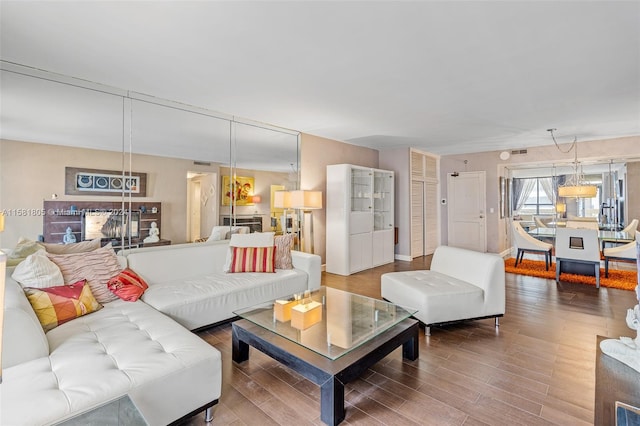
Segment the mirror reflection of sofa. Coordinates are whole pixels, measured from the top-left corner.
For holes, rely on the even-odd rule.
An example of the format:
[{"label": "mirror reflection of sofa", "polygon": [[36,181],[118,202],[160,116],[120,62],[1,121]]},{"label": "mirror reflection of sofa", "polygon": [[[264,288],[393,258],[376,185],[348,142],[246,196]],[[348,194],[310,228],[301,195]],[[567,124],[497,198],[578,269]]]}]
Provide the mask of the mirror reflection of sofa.
[{"label": "mirror reflection of sofa", "polygon": [[214,241],[229,240],[233,234],[237,233],[242,234],[247,234],[251,231],[250,227],[246,226],[234,226],[224,225],[222,226],[215,226],[213,227],[210,235],[206,241]]}]

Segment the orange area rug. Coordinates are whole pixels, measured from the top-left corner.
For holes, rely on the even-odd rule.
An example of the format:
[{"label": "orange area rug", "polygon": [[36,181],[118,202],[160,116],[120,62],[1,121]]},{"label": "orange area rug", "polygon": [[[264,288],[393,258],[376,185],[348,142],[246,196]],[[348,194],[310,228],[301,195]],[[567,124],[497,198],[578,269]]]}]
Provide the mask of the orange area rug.
[{"label": "orange area rug", "polygon": [[[545,262],[525,259],[515,267],[515,258],[505,259],[505,271],[511,273],[537,277],[555,280],[556,269],[556,264],[553,262],[548,271],[545,270]],[[600,285],[604,287],[614,288],[628,290],[633,290],[638,282],[637,271],[618,270],[612,269],[610,263],[609,273],[609,277],[605,279],[604,272],[604,268],[600,268]],[[595,286],[595,276],[561,273],[560,277],[560,281],[591,285]]]}]

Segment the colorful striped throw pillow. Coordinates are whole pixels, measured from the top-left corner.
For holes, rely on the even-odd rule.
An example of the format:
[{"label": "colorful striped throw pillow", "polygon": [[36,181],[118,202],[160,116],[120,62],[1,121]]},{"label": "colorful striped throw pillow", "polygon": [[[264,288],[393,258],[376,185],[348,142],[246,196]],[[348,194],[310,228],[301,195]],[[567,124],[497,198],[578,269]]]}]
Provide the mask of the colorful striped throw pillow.
[{"label": "colorful striped throw pillow", "polygon": [[232,257],[229,272],[233,273],[242,272],[275,272],[275,246],[271,246],[269,247],[231,247],[232,251]]}]

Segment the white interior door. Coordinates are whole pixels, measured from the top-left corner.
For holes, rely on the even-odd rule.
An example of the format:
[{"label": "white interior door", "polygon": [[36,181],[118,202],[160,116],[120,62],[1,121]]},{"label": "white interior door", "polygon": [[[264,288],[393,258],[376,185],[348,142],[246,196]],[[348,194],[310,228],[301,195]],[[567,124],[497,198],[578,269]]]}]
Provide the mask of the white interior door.
[{"label": "white interior door", "polygon": [[448,245],[456,247],[465,248],[485,253],[487,249],[486,222],[486,174],[483,170],[476,172],[461,172],[448,175]]},{"label": "white interior door", "polygon": [[201,198],[201,182],[197,180],[192,180],[191,187],[189,217],[190,221],[189,232],[189,241],[193,241],[201,237]]}]

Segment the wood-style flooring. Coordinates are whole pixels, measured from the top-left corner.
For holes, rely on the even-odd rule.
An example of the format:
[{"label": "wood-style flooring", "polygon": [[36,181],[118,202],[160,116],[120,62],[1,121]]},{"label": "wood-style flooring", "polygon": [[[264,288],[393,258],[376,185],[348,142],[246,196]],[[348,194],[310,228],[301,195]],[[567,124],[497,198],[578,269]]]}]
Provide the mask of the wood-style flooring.
[{"label": "wood-style flooring", "polygon": [[[421,332],[419,360],[404,362],[399,348],[375,365],[358,380],[346,385],[346,418],[343,424],[378,425],[593,425],[596,335],[614,337],[636,335],[625,325],[626,310],[637,303],[635,292],[564,283],[536,278],[507,274],[506,289],[506,313],[497,331],[492,319],[432,328],[432,335],[427,338]],[[200,336],[221,351],[223,363],[222,397],[214,410],[214,425],[320,425],[320,394],[317,386],[251,347],[250,360],[238,366],[231,361],[231,324],[226,324],[200,332]],[[323,285],[380,298],[380,275],[385,272],[429,268],[430,256],[408,262],[398,262],[346,277],[323,273]],[[193,425],[206,424],[200,413],[188,422]]]}]

